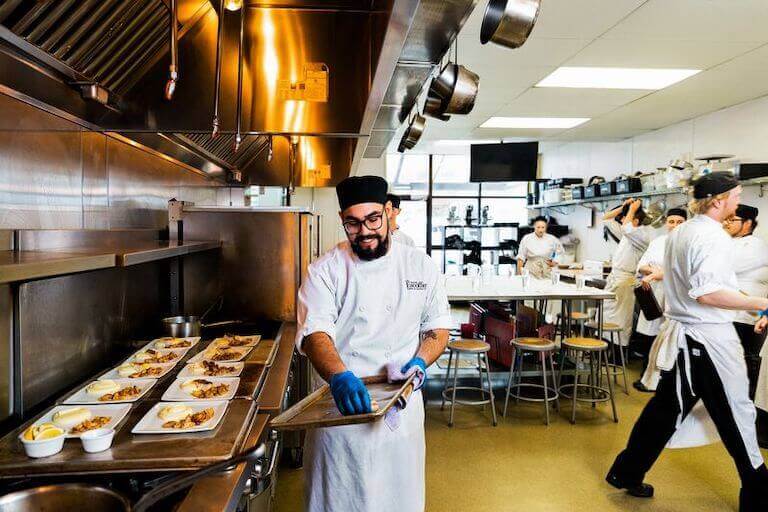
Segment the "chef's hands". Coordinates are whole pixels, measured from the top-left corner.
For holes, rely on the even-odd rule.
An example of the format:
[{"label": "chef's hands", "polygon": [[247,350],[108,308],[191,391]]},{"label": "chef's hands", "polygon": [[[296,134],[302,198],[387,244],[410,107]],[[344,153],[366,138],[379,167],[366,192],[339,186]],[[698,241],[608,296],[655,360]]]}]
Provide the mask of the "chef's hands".
[{"label": "chef's hands", "polygon": [[416,356],[409,361],[401,368],[401,373],[406,374],[414,366],[420,367],[424,372],[426,377],[426,369],[427,365],[424,359],[420,357]]},{"label": "chef's hands", "polygon": [[754,330],[757,333],[761,333],[765,331],[766,327],[767,325],[768,327],[768,316],[761,316],[759,320],[756,322]]},{"label": "chef's hands", "polygon": [[345,371],[333,375],[330,380],[330,388],[338,409],[344,416],[351,415],[369,413],[371,412],[371,401],[369,393],[361,379],[356,376],[350,371]]},{"label": "chef's hands", "polygon": [[635,212],[639,209],[642,204],[641,200],[639,199],[629,199],[629,210],[634,213]]},{"label": "chef's hands", "polygon": [[654,268],[650,273],[644,276],[641,280],[641,284],[644,289],[649,290],[651,289],[651,283],[655,281],[659,281],[663,279],[663,273],[660,269]]}]

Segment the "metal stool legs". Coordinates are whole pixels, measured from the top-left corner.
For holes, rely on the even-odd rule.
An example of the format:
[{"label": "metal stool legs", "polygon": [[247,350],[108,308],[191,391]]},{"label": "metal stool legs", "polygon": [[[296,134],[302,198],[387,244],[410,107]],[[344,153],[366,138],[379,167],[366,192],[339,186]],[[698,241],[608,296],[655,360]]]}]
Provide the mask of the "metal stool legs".
[{"label": "metal stool legs", "polygon": [[[557,386],[556,375],[554,371],[554,363],[551,350],[547,352],[531,351],[538,354],[538,359],[541,366],[541,384],[526,383],[522,383],[523,361],[523,356],[526,351],[518,348],[513,351],[513,359],[508,380],[504,405],[502,416],[506,417],[507,410],[510,396],[514,397],[517,404],[521,399],[525,401],[544,401],[545,422],[548,426],[550,423],[549,401],[554,402],[555,410],[559,411]],[[521,389],[524,387],[543,388],[544,399],[537,398],[521,397]],[[552,389],[550,387],[547,365],[548,363],[551,371]],[[554,394],[550,396],[550,389]]]},{"label": "metal stool legs", "polygon": [[[442,410],[446,400],[450,401],[450,412],[448,426],[452,427],[454,423],[454,418],[455,404],[474,405],[482,405],[484,408],[486,404],[491,406],[493,426],[497,426],[497,418],[495,406],[495,400],[490,373],[489,359],[486,352],[477,354],[479,379],[479,387],[462,386],[458,386],[458,374],[460,359],[460,352],[456,350],[455,359],[453,356],[453,350],[449,359],[449,368],[444,383],[444,388],[442,392],[443,404],[441,407]],[[457,390],[472,391],[476,391],[480,393],[480,400],[461,400],[456,398]],[[448,386],[451,369],[453,369],[453,373],[452,386]],[[483,369],[485,369],[485,382],[484,384]],[[488,387],[487,391],[485,388],[486,384]]]}]

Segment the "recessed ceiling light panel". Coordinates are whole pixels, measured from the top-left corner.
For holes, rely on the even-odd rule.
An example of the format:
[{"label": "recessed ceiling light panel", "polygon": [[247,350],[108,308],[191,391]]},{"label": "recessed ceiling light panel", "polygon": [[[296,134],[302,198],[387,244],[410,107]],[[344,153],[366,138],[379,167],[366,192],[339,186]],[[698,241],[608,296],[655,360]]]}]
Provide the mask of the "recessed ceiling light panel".
[{"label": "recessed ceiling light panel", "polygon": [[496,116],[490,118],[479,127],[482,128],[498,128],[521,129],[568,129],[582,124],[590,120],[590,118],[566,118],[544,117],[500,117]]},{"label": "recessed ceiling light panel", "polygon": [[536,87],[583,88],[657,90],[665,88],[684,80],[700,72],[702,70],[687,69],[620,68],[604,67],[560,67],[536,85]]}]

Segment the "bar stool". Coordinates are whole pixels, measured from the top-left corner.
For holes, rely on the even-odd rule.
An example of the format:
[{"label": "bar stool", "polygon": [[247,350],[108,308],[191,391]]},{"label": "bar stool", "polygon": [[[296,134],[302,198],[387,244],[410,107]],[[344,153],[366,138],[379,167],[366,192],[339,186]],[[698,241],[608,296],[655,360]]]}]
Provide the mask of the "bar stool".
[{"label": "bar stool", "polygon": [[[549,339],[541,338],[516,338],[509,341],[513,348],[513,360],[511,364],[503,412],[505,418],[510,395],[515,398],[516,403],[520,400],[535,402],[543,402],[545,411],[545,422],[548,426],[550,421],[549,408],[549,402],[554,401],[556,410],[559,410],[558,400],[557,383],[555,379],[554,365],[552,356],[555,349],[555,343]],[[523,360],[525,352],[538,354],[538,361],[541,365],[542,384],[522,383]],[[544,399],[522,396],[520,391],[523,387],[543,389]],[[547,381],[547,358],[549,362],[552,380],[552,388]],[[515,384],[511,383],[515,380]]]},{"label": "bar stool", "polygon": [[[451,404],[448,427],[453,427],[454,409],[454,404],[469,405],[482,405],[489,404],[492,410],[493,426],[497,426],[497,421],[492,384],[490,378],[490,371],[487,353],[490,349],[490,345],[481,340],[462,339],[454,341],[450,341],[447,347],[449,351],[449,362],[442,393],[441,411],[448,400]],[[479,387],[467,386],[458,386],[458,376],[459,362],[461,354],[473,354],[477,356],[479,378]],[[479,391],[481,399],[477,400],[465,400],[456,398],[456,390],[471,391]],[[485,366],[488,389],[483,388],[483,362]],[[449,387],[448,382],[452,365],[454,370],[453,379],[453,385]]]},{"label": "bar stool", "polygon": [[[561,345],[558,384],[557,389],[560,395],[572,400],[571,423],[575,425],[576,415],[576,401],[590,402],[594,408],[597,402],[611,401],[614,422],[618,422],[618,418],[614,400],[613,388],[610,377],[610,370],[607,359],[608,342],[594,338],[577,337],[564,340]],[[575,366],[573,384],[562,384],[565,359],[568,354],[572,356]],[[601,386],[600,379],[603,369],[607,378],[607,389]],[[579,397],[579,388],[591,391],[591,397]],[[579,384],[579,377],[588,372],[588,384]],[[587,371],[581,371],[580,366],[587,367]],[[568,394],[564,389],[572,389],[572,393]]]},{"label": "bar stool", "polygon": [[[619,332],[620,333],[621,329],[617,324],[609,322],[603,322],[603,333],[609,333],[610,351],[609,366],[611,370],[611,374],[614,378],[614,383],[617,383],[617,378],[620,373],[623,377],[625,394],[629,395],[629,389],[628,385],[624,349],[621,345]],[[587,328],[595,330],[597,333],[598,326],[597,322],[592,321],[585,324]],[[616,349],[618,346],[620,365],[616,361]],[[619,343],[615,342],[614,333],[619,339]]]},{"label": "bar stool", "polygon": [[[576,311],[572,311],[569,315],[566,311],[567,320],[571,322],[567,327],[570,328],[574,323],[578,325],[579,329],[579,335],[583,337],[584,333],[585,322],[586,322],[592,318],[586,313]],[[566,323],[561,319],[562,314],[558,313],[557,318],[557,324],[560,328],[560,332],[561,340],[565,338],[565,332],[570,329],[566,328]]]}]

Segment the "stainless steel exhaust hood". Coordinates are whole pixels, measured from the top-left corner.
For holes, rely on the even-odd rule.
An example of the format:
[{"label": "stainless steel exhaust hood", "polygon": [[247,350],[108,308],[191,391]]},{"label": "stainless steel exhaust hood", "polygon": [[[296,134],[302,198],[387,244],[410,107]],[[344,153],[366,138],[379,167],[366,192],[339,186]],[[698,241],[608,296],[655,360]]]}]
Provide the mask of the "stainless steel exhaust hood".
[{"label": "stainless steel exhaust hood", "polygon": [[[178,54],[179,78],[172,101],[163,98],[169,65],[170,0],[43,0],[36,2],[0,0],[0,90],[70,119],[89,129],[121,133],[167,154],[193,154],[211,169],[243,171],[246,183],[289,186],[331,186],[348,174],[363,156],[378,156],[401,121],[400,116],[453,39],[474,5],[474,0],[245,0],[244,74],[241,121],[245,140],[236,153],[231,144],[236,122],[239,13],[224,11],[219,114],[221,135],[217,138],[210,137],[213,114],[219,1],[178,0]],[[95,90],[87,84],[101,87],[100,103],[83,97],[80,90]],[[275,147],[274,158],[267,160],[264,148],[271,135]],[[168,151],[174,143],[180,150]]]}]

